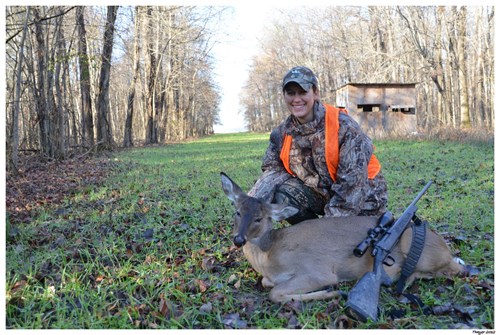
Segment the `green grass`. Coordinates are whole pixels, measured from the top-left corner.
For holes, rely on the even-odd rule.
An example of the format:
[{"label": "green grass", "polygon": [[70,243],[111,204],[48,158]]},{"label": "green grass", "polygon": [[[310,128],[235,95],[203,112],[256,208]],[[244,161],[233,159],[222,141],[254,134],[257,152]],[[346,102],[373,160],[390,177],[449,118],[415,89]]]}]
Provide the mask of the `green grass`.
[{"label": "green grass", "polygon": [[[86,187],[67,199],[59,208],[45,208],[29,223],[9,228],[6,244],[6,323],[8,328],[160,328],[181,329],[238,327],[243,328],[325,328],[330,327],[389,328],[453,328],[467,326],[475,328],[493,328],[493,239],[494,231],[493,198],[493,148],[491,144],[432,141],[376,141],[376,151],[388,183],[391,210],[398,216],[428,180],[435,182],[418,204],[420,216],[431,222],[431,227],[445,236],[456,253],[468,263],[485,269],[479,277],[418,281],[407,290],[417,295],[430,307],[454,305],[450,312],[439,315],[422,315],[407,304],[398,302],[387,290],[383,290],[380,306],[383,314],[394,308],[407,310],[405,317],[397,320],[383,319],[379,322],[362,324],[345,319],[345,300],[278,305],[267,300],[267,292],[256,287],[258,277],[239,251],[232,246],[231,236],[233,208],[221,189],[219,172],[224,171],[247,191],[259,176],[261,160],[268,142],[268,135],[252,134],[217,135],[187,143],[127,150],[114,154],[115,167],[104,186]],[[347,291],[355,283],[342,283],[341,288]]]}]

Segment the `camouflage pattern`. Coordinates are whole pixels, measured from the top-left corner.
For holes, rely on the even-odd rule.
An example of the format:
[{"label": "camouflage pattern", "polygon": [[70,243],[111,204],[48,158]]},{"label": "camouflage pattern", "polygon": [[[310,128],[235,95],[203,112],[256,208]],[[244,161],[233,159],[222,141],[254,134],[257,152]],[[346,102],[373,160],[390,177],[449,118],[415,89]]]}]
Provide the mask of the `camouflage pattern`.
[{"label": "camouflage pattern", "polygon": [[298,66],[289,70],[285,76],[282,83],[283,90],[288,83],[294,82],[300,85],[305,91],[309,91],[313,86],[313,85],[317,88],[319,88],[318,84],[318,80],[314,73],[309,68],[302,66]]},{"label": "camouflage pattern", "polygon": [[326,203],[326,199],[312,189],[304,185],[304,184],[299,178],[291,178],[277,187],[274,196],[273,202],[282,204],[284,203],[299,209],[298,213],[286,219],[289,223],[294,224],[302,221],[316,218],[320,215],[324,215],[324,207]]},{"label": "camouflage pattern", "polygon": [[283,169],[268,169],[263,171],[263,173],[256,182],[252,188],[248,193],[248,195],[253,197],[265,199],[270,201],[273,200],[275,191],[277,187],[293,177],[289,174]]},{"label": "camouflage pattern", "polygon": [[[288,180],[298,178],[302,183],[294,183],[299,190],[295,192],[290,191],[290,186],[284,193],[299,193],[308,194],[299,188],[311,189],[314,194],[312,198],[314,203],[321,203],[323,210],[313,209],[309,201],[299,200],[301,212],[311,208],[318,215],[333,216],[381,215],[386,211],[387,197],[387,191],[386,182],[381,172],[371,181],[367,176],[367,166],[373,151],[372,141],[363,132],[360,127],[350,116],[343,113],[339,113],[339,152],[340,158],[337,170],[336,183],[331,179],[326,165],[325,152],[325,108],[319,101],[314,104],[314,120],[306,124],[301,124],[291,115],[271,132],[269,145],[263,159],[262,169],[263,173],[252,189],[249,194],[256,197],[263,195],[269,197],[284,183],[293,184]],[[285,134],[291,135],[293,139],[290,155],[290,166],[296,177],[290,176],[286,171],[280,158],[280,154]],[[274,196],[275,201],[281,200]]]}]

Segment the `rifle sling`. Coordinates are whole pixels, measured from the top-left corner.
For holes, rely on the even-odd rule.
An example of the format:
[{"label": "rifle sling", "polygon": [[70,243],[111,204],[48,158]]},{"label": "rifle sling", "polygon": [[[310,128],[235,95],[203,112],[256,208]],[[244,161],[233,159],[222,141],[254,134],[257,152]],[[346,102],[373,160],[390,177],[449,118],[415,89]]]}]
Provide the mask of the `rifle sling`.
[{"label": "rifle sling", "polygon": [[[413,294],[408,293],[404,293],[403,296],[407,299],[410,304],[410,308],[411,306],[414,309],[420,310],[424,315],[430,315],[434,314],[434,313],[433,309],[428,306],[425,305],[419,297]],[[388,315],[393,319],[398,319],[403,318],[406,314],[406,313],[405,309],[393,309],[388,312]]]},{"label": "rifle sling", "polygon": [[426,228],[427,222],[421,221],[418,217],[414,216],[413,220],[412,231],[412,240],[409,252],[406,259],[401,272],[401,275],[397,283],[396,290],[397,294],[402,294],[403,290],[404,290],[406,281],[410,275],[414,272],[415,269],[422,252],[425,242],[426,232]]}]

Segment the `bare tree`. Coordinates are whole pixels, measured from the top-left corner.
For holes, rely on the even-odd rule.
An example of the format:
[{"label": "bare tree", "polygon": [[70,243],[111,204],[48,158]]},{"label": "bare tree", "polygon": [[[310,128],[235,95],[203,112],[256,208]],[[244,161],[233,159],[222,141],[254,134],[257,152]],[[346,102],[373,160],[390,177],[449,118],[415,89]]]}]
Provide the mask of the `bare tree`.
[{"label": "bare tree", "polygon": [[46,70],[48,45],[46,45],[42,23],[42,17],[39,8],[34,7],[33,9],[36,44],[36,53],[37,65],[34,95],[36,104],[37,120],[39,128],[40,140],[40,144],[42,154],[52,157],[53,151],[50,134],[51,128],[51,124],[48,111],[46,84],[47,78]]},{"label": "bare tree", "polygon": [[140,69],[140,63],[141,28],[141,19],[139,7],[135,7],[135,18],[134,29],[135,33],[134,38],[133,71],[133,77],[131,82],[129,86],[127,102],[127,110],[125,124],[123,146],[125,147],[129,147],[133,146],[133,128],[132,126],[133,122],[134,106],[136,91],[136,86],[139,75]]},{"label": "bare tree", "polygon": [[457,31],[458,35],[457,38],[458,60],[458,72],[460,88],[460,123],[462,128],[471,128],[471,123],[469,111],[469,89],[467,79],[468,75],[467,70],[466,57],[467,53],[466,48],[466,43],[467,11],[466,6],[461,6],[458,16],[457,25]]},{"label": "bare tree", "polygon": [[8,157],[11,157],[8,161],[8,169],[12,171],[17,171],[18,167],[19,153],[19,125],[20,103],[21,96],[22,72],[24,53],[24,47],[30,14],[30,7],[27,5],[21,39],[19,44],[18,61],[16,69],[15,86],[15,92],[14,101],[12,107],[12,111],[11,140],[10,139],[11,145],[7,147],[10,148]]},{"label": "bare tree", "polygon": [[87,49],[87,42],[84,15],[85,6],[76,6],[76,22],[78,30],[78,50],[79,72],[80,77],[79,79],[81,95],[81,108],[82,132],[81,130],[82,138],[82,145],[93,147],[94,145],[94,127],[92,109],[92,99],[90,81],[89,56]]},{"label": "bare tree", "polygon": [[115,24],[118,8],[120,6],[108,6],[106,24],[104,34],[102,55],[101,58],[101,68],[99,84],[99,91],[97,101],[97,140],[99,149],[109,149],[113,147],[113,140],[111,127],[109,121],[109,84],[112,52],[113,48],[113,40],[115,28]]},{"label": "bare tree", "polygon": [[148,45],[147,50],[149,58],[148,77],[147,102],[147,126],[145,143],[148,144],[157,143],[158,139],[156,110],[157,106],[155,101],[156,95],[157,60],[155,47],[154,46],[154,24],[153,9],[151,6],[147,6],[146,12],[147,22],[147,33]]},{"label": "bare tree", "polygon": [[54,129],[55,127],[54,135],[55,139],[54,152],[54,157],[60,159],[64,159],[66,155],[66,110],[65,106],[66,102],[64,98],[61,86],[62,66],[65,62],[66,56],[64,37],[61,25],[63,16],[56,18],[57,26],[55,41],[56,46],[55,57],[53,61],[55,67],[53,76],[55,93],[52,96],[54,106],[53,110],[55,115]]}]

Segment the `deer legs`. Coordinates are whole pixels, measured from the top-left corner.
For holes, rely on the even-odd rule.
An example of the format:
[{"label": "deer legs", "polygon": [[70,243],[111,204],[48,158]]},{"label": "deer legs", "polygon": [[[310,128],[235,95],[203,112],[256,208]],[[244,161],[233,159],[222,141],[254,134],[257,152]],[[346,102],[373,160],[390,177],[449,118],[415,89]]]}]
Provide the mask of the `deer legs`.
[{"label": "deer legs", "polygon": [[[298,301],[319,300],[334,298],[337,298],[341,296],[341,292],[328,289],[323,289],[324,287],[337,284],[338,280],[335,274],[332,273],[327,276],[314,276],[314,277],[307,275],[295,276],[286,281],[282,282],[274,287],[270,292],[270,299],[274,302],[280,303],[292,300]],[[317,279],[319,278],[323,279],[320,281]]]}]

